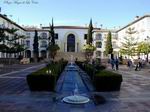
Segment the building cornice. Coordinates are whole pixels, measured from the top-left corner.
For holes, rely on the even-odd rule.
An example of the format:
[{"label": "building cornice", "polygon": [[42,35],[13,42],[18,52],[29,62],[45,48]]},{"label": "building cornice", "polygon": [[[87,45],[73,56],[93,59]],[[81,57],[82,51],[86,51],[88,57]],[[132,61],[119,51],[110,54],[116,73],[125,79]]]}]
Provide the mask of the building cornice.
[{"label": "building cornice", "polygon": [[42,29],[36,28],[25,28],[27,32],[34,32],[36,30],[39,32],[43,32],[44,31],[48,32],[49,30]]},{"label": "building cornice", "polygon": [[26,31],[25,29],[13,21],[1,14],[0,13],[0,17],[8,21],[12,24],[13,24],[23,30]]},{"label": "building cornice", "polygon": [[118,32],[128,27],[141,20],[147,17],[150,17],[150,15],[145,15],[137,19],[125,26],[116,31],[117,32]]},{"label": "building cornice", "polygon": [[116,33],[116,30],[108,29],[101,29],[99,30],[95,30],[92,32],[109,32],[109,31],[113,33]]},{"label": "building cornice", "polygon": [[[78,26],[54,26],[55,29],[88,29],[88,27]],[[42,27],[42,29],[49,29],[51,27]],[[96,30],[100,30],[100,28],[93,28]]]}]

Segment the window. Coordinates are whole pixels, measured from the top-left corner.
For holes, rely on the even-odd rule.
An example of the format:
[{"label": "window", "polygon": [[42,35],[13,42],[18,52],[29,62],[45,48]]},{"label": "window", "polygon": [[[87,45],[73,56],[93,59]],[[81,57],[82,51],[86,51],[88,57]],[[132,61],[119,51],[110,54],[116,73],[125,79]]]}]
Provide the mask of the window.
[{"label": "window", "polygon": [[58,39],[58,33],[55,33],[55,39]]},{"label": "window", "polygon": [[47,46],[47,42],[45,41],[41,41],[41,43],[40,47],[42,47],[46,48]]},{"label": "window", "polygon": [[0,28],[5,28],[5,25],[4,24],[0,24]]},{"label": "window", "polygon": [[4,28],[6,28],[6,24],[4,20],[2,26]]},{"label": "window", "polygon": [[26,40],[26,43],[27,47],[30,47],[30,40]]},{"label": "window", "polygon": [[1,58],[5,58],[5,53],[1,53]]},{"label": "window", "polygon": [[118,44],[117,46],[117,42],[112,42],[112,46],[115,48],[117,48]]},{"label": "window", "polygon": [[84,34],[84,38],[86,41],[87,37],[87,34]]},{"label": "window", "polygon": [[96,42],[96,47],[98,48],[102,48],[102,42]]},{"label": "window", "polygon": [[26,33],[27,36],[30,36],[30,33]]},{"label": "window", "polygon": [[102,34],[96,34],[95,40],[102,40]]},{"label": "window", "polygon": [[112,34],[112,39],[118,39],[117,35],[116,34]]},{"label": "window", "polygon": [[41,33],[41,38],[43,39],[47,39],[47,33]]},{"label": "window", "polygon": [[30,33],[26,33],[27,38],[30,38]]}]

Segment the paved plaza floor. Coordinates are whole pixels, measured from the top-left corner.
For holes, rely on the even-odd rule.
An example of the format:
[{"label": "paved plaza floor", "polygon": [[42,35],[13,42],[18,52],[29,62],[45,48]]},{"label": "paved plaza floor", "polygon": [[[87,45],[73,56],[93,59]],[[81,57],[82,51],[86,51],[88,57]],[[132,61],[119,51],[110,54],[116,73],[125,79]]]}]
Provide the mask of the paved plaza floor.
[{"label": "paved plaza floor", "polygon": [[[99,105],[95,105],[92,100],[89,103],[81,105],[73,105],[64,103],[60,100],[67,94],[56,93],[50,92],[30,92],[26,81],[26,75],[43,67],[44,65],[45,64],[41,64],[37,65],[27,66],[19,71],[18,69],[17,72],[11,73],[0,74],[0,112],[150,112],[150,69],[143,69],[140,71],[134,71],[134,69],[130,70],[125,66],[120,66],[120,70],[118,71],[113,71],[116,72],[121,73],[123,76],[123,80],[121,88],[121,90],[117,92],[93,92],[90,94],[95,93],[101,95],[106,98],[106,103],[104,104]],[[85,93],[81,94],[83,95],[89,95]],[[110,70],[111,70],[109,66],[108,68]],[[55,100],[53,99],[56,98]]]}]

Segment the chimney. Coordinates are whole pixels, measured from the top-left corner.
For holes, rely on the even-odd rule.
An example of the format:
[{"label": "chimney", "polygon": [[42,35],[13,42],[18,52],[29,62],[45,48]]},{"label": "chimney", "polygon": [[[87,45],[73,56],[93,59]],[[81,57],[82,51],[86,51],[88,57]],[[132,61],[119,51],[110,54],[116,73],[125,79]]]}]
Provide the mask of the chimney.
[{"label": "chimney", "polygon": [[7,15],[5,14],[2,15],[7,18]]},{"label": "chimney", "polygon": [[139,16],[135,16],[135,20],[139,19]]},{"label": "chimney", "polygon": [[42,24],[40,24],[40,28],[42,29]]}]

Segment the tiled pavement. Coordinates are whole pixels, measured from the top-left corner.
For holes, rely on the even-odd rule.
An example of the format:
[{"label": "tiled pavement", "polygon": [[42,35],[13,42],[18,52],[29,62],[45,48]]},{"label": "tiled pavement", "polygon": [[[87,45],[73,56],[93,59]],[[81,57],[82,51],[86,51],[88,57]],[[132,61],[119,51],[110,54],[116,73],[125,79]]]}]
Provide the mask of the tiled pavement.
[{"label": "tiled pavement", "polygon": [[[34,66],[40,63],[31,63],[29,64],[20,64],[6,65],[0,66],[0,75],[3,74],[17,71],[27,68]],[[42,64],[42,63],[41,62],[41,64]]]},{"label": "tiled pavement", "polygon": [[[121,89],[119,92],[108,92],[110,93],[105,92],[97,93],[105,97],[106,99],[106,103],[101,105],[94,105],[92,101],[86,104],[82,105],[72,105],[61,102],[61,98],[66,95],[65,94],[61,94],[49,92],[30,92],[29,90],[25,79],[26,75],[33,71],[43,66],[38,65],[40,66],[37,67],[28,69],[17,73],[1,76],[0,77],[0,112],[150,112],[150,73],[148,69],[144,69],[140,71],[128,70],[125,66],[121,68],[118,72],[123,74],[123,81]],[[53,100],[56,95],[57,100]]]}]

